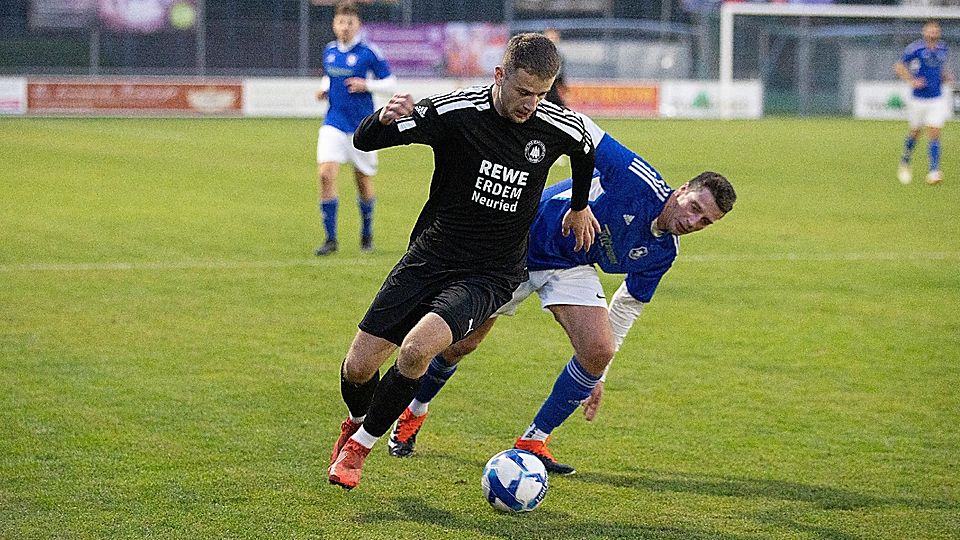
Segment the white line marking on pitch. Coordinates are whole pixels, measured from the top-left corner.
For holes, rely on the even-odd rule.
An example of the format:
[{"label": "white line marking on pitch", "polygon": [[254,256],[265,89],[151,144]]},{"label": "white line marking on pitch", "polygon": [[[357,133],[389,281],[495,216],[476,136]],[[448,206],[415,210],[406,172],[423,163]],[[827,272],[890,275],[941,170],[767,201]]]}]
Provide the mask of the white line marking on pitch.
[{"label": "white line marking on pitch", "polygon": [[729,254],[707,255],[681,255],[679,259],[697,262],[786,262],[791,261],[808,262],[850,262],[865,261],[869,262],[888,261],[935,261],[960,259],[960,252],[936,252],[902,253],[888,252],[886,253],[786,253],[763,255],[745,255]]},{"label": "white line marking on pitch", "polygon": [[35,263],[0,265],[0,272],[73,272],[96,271],[129,271],[152,270],[203,270],[288,268],[301,266],[314,267],[371,266],[377,262],[368,258],[334,258],[332,259],[304,259],[265,261],[218,261],[214,260],[184,261],[130,262],[96,263]]},{"label": "white line marking on pitch", "polygon": [[[30,272],[134,271],[153,270],[211,270],[288,268],[301,266],[312,267],[373,266],[381,263],[368,257],[331,257],[333,258],[260,261],[231,261],[221,260],[91,263],[33,263],[0,265],[0,273]],[[684,261],[708,263],[713,262],[873,262],[894,261],[935,261],[960,259],[960,252],[942,252],[890,253],[803,253],[787,253],[763,255],[718,254],[714,255],[681,255],[680,260]]]}]

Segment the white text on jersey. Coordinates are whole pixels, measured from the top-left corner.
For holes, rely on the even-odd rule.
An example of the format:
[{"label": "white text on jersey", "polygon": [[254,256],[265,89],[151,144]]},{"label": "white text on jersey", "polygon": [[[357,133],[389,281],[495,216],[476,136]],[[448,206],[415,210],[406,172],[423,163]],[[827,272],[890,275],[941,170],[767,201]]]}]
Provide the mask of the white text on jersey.
[{"label": "white text on jersey", "polygon": [[527,186],[528,172],[510,168],[500,164],[495,164],[487,160],[482,160],[471,200],[487,207],[510,212],[515,212],[524,187]]}]

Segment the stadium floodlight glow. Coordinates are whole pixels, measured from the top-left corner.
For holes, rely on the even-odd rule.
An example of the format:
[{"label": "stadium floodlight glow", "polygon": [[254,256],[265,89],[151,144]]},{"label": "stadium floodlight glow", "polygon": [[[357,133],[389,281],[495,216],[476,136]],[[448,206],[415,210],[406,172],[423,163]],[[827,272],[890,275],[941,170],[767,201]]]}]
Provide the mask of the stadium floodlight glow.
[{"label": "stadium floodlight glow", "polygon": [[723,2],[720,11],[720,42],[719,71],[721,116],[728,119],[731,115],[734,41],[734,17],[739,16],[829,17],[844,18],[926,19],[960,19],[960,8],[936,6],[902,6],[811,4],[760,4]]}]

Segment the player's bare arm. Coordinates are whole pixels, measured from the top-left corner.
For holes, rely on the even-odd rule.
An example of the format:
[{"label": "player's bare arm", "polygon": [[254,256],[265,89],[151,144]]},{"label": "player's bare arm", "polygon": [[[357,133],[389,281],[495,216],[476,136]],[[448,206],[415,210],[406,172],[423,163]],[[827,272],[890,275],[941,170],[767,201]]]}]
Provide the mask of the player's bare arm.
[{"label": "player's bare arm", "polygon": [[577,211],[572,209],[568,210],[564,216],[562,223],[562,233],[565,238],[573,233],[576,241],[574,250],[579,251],[583,248],[586,252],[591,248],[596,234],[601,231],[600,224],[593,214],[589,206],[581,210]]},{"label": "player's bare arm", "polygon": [[402,117],[410,115],[413,111],[414,102],[411,94],[394,94],[386,105],[381,110],[379,118],[380,123],[384,125],[388,125]]}]

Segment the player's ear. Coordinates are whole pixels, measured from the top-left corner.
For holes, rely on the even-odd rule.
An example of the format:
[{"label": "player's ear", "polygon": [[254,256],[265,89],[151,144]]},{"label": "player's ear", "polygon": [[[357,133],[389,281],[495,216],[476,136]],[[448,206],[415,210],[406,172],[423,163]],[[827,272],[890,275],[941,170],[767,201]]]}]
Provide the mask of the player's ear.
[{"label": "player's ear", "polygon": [[503,67],[498,64],[495,68],[494,77],[495,75],[495,84],[502,87],[503,80],[505,76],[505,72]]}]

